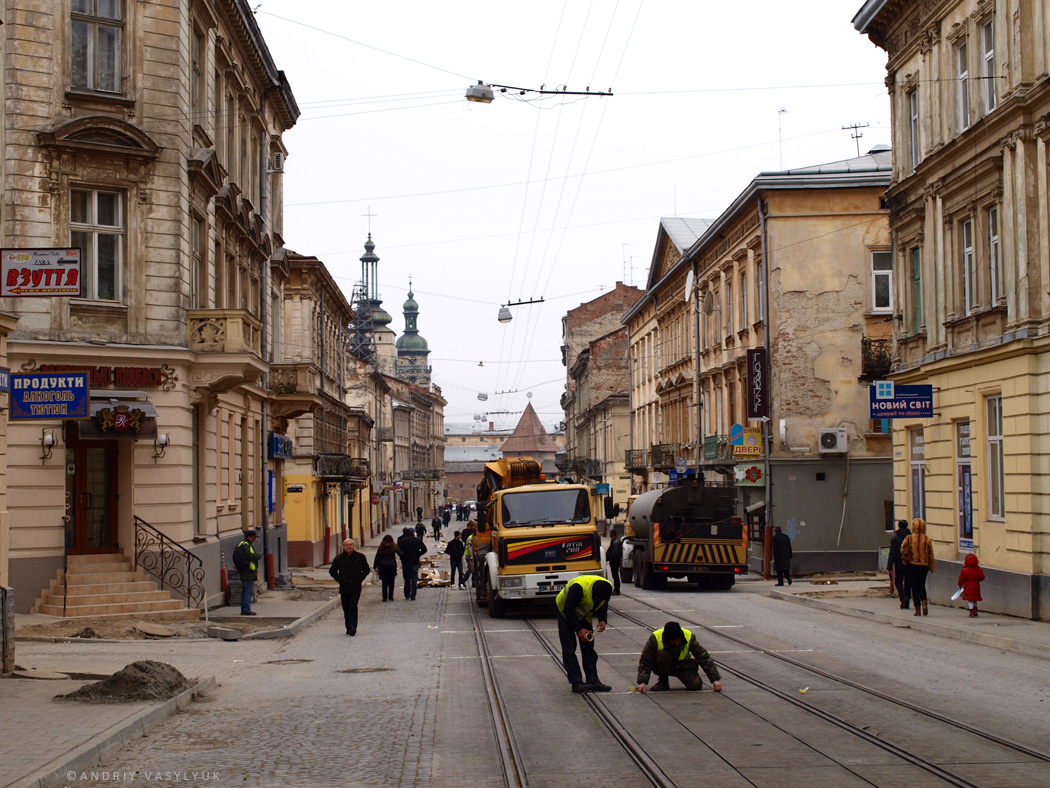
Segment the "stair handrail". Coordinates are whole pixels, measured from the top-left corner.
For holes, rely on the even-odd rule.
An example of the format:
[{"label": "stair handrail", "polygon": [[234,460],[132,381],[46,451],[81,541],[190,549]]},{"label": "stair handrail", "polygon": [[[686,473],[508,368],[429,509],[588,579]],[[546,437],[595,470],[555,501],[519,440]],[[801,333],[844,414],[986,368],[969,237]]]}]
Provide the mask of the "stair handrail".
[{"label": "stair handrail", "polygon": [[[156,578],[162,590],[168,588],[186,598],[188,607],[199,608],[205,603],[205,593],[203,560],[136,515],[134,519],[135,525],[135,565]],[[205,616],[208,610],[204,604]]]}]

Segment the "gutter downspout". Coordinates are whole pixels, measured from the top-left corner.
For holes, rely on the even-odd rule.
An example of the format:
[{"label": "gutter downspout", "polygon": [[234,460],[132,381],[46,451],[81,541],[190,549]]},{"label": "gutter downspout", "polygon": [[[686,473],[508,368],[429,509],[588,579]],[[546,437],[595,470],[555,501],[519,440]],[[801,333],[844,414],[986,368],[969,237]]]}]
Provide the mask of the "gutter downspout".
[{"label": "gutter downspout", "polygon": [[[764,328],[764,347],[766,352],[767,380],[772,367],[770,334],[771,330],[769,314],[771,263],[769,256],[767,218],[768,210],[765,200],[759,196],[759,211],[762,259],[765,273],[764,281],[759,284],[763,289],[764,312],[763,316]],[[765,499],[765,519],[763,547],[763,576],[767,581],[771,576],[770,570],[772,555],[772,484],[771,480],[772,462],[772,414],[765,423],[765,452],[766,468],[764,493]],[[770,394],[770,408],[772,412],[773,398]]]},{"label": "gutter downspout", "polygon": [[[262,506],[262,520],[264,571],[268,590],[276,589],[275,564],[269,531],[270,527],[269,509],[270,495],[270,471],[267,454],[268,416],[268,399],[262,399],[262,432],[260,444],[260,467],[265,473],[260,475],[264,480],[264,500]],[[274,361],[274,348],[269,338],[268,325],[268,275],[271,261],[267,259],[264,263],[260,279],[260,302],[261,340],[264,344],[264,359],[269,367]],[[260,191],[260,206],[265,235],[269,223],[267,214],[268,206],[268,157],[266,153],[266,142],[264,134],[260,140],[262,161]],[[270,387],[269,369],[267,375],[267,391]]]},{"label": "gutter downspout", "polygon": [[696,478],[702,488],[704,482],[703,473],[701,469],[703,446],[702,403],[700,381],[700,312],[698,300],[699,289],[699,266],[695,257],[692,262],[692,269],[694,286],[690,302],[694,320],[694,398],[696,413]]}]

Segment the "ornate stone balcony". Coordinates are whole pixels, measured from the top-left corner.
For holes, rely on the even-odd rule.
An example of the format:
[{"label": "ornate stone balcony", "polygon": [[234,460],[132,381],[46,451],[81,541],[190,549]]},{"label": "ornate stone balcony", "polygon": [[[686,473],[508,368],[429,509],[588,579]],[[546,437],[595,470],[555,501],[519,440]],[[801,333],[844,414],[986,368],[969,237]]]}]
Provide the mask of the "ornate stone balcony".
[{"label": "ornate stone balcony", "polygon": [[202,309],[188,311],[188,346],[191,351],[211,353],[250,353],[261,357],[261,321],[245,310],[214,310]]},{"label": "ornate stone balcony", "polygon": [[628,471],[634,472],[639,471],[644,472],[647,467],[645,450],[641,449],[631,449],[626,451],[625,456],[625,466]]},{"label": "ornate stone balcony", "polygon": [[309,413],[314,413],[320,406],[323,398],[317,393],[320,380],[320,371],[313,363],[301,363],[297,364],[271,364],[269,375],[269,386],[274,395],[273,418],[284,421]]},{"label": "ornate stone balcony", "polygon": [[654,469],[659,470],[672,469],[675,465],[677,450],[675,445],[671,444],[653,444],[650,449],[651,464]]}]

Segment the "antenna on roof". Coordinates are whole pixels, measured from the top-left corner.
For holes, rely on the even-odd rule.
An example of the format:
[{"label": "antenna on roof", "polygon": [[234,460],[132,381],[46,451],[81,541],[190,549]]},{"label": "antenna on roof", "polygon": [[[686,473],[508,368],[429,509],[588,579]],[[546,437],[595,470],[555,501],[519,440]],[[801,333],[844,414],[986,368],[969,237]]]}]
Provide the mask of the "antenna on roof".
[{"label": "antenna on roof", "polygon": [[864,123],[866,124],[854,124],[841,126],[843,130],[851,130],[854,132],[850,136],[856,141],[857,155],[858,159],[860,155],[859,150],[859,141],[863,135],[858,129],[869,127],[870,124]]}]

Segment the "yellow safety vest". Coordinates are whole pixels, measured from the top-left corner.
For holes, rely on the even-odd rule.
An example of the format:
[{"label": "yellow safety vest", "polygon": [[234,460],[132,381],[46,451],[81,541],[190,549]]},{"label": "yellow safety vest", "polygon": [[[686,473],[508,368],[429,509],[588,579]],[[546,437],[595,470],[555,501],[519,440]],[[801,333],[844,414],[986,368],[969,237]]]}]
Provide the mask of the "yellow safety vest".
[{"label": "yellow safety vest", "polygon": [[569,582],[559,593],[556,599],[556,604],[560,614],[565,618],[565,603],[568,589],[575,584],[581,586],[583,593],[583,599],[575,611],[577,617],[585,621],[589,624],[595,611],[605,604],[605,600],[600,601],[596,606],[593,595],[593,588],[596,582],[609,582],[599,575],[581,575]]},{"label": "yellow safety vest", "polygon": [[[242,540],[237,546],[237,550],[243,545],[248,545],[248,555],[254,558],[255,552],[253,546],[246,540]],[[249,568],[253,571],[257,570],[256,564],[254,560],[249,562]]]},{"label": "yellow safety vest", "polygon": [[[690,630],[682,628],[683,638],[683,644],[680,652],[676,658],[677,661],[683,661],[689,656],[689,644],[692,634]],[[664,627],[653,632],[657,642],[658,650],[663,650],[663,637]]]}]

